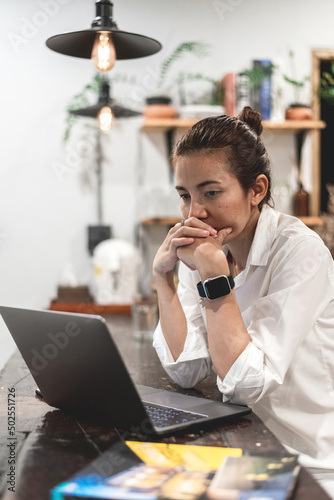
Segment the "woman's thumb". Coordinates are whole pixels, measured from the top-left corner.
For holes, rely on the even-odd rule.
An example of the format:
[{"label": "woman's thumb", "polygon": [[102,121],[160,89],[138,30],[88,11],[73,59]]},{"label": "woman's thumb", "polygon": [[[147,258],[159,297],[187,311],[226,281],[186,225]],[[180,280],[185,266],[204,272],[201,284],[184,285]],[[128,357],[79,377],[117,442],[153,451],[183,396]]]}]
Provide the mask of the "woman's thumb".
[{"label": "woman's thumb", "polygon": [[226,237],[232,232],[232,228],[228,226],[229,227],[225,227],[219,231],[218,230],[217,237],[222,243],[223,243]]}]

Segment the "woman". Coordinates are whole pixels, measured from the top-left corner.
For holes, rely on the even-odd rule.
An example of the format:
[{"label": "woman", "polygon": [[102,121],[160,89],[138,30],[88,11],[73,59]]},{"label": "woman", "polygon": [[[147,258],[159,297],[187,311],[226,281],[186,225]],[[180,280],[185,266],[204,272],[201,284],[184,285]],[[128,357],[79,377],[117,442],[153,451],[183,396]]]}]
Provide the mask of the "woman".
[{"label": "woman", "polygon": [[[299,453],[303,464],[309,467],[327,469],[332,473],[334,468],[334,278],[333,259],[320,238],[296,218],[276,212],[269,205],[271,184],[270,161],[260,136],[262,129],[260,115],[247,106],[237,118],[222,116],[204,119],[193,126],[177,144],[173,157],[177,190],[180,196],[183,221],[172,228],[158,251],[153,264],[153,272],[159,299],[160,321],[154,336],[154,346],[167,373],[182,387],[192,387],[209,374],[212,366],[217,374],[217,384],[225,402],[249,405],[290,451]],[[174,286],[173,269],[180,260],[178,291]]]}]

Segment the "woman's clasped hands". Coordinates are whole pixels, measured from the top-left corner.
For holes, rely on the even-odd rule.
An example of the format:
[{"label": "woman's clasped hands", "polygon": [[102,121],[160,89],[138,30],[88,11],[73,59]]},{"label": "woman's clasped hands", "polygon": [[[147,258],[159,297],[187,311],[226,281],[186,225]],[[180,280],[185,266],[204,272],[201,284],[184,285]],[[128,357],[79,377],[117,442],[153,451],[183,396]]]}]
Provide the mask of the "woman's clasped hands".
[{"label": "woman's clasped hands", "polygon": [[225,228],[219,231],[214,228],[205,222],[195,217],[191,217],[182,221],[171,228],[164,242],[156,255],[153,267],[156,274],[166,274],[173,270],[178,260],[182,261],[186,266],[192,270],[197,269],[199,260],[203,258],[208,258],[215,252],[222,250],[222,245],[226,236],[231,232],[231,228]]}]

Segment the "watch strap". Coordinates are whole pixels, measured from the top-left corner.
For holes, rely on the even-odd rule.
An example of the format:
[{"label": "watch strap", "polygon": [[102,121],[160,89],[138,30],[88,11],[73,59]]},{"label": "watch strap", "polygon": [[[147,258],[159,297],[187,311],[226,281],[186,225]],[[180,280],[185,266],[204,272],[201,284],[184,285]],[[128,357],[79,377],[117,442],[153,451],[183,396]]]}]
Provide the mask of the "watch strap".
[{"label": "watch strap", "polygon": [[[228,292],[226,293],[222,293],[220,297],[228,295],[235,285],[232,275],[228,275],[230,276],[224,276],[227,280],[229,283],[230,288]],[[201,298],[208,298],[203,285],[201,281],[197,283],[197,286],[198,292]],[[214,280],[215,278],[211,278],[211,280]],[[221,276],[217,277],[217,278],[221,278]]]}]

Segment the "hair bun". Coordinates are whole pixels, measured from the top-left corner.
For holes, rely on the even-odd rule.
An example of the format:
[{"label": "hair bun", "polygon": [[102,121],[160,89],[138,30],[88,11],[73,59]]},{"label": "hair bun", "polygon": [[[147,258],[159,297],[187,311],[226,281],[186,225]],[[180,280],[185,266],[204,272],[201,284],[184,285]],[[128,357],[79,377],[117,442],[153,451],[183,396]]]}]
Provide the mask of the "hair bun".
[{"label": "hair bun", "polygon": [[260,136],[263,130],[262,122],[260,113],[254,110],[251,107],[247,106],[245,107],[244,107],[240,113],[237,118],[241,121],[245,123],[259,136]]}]

